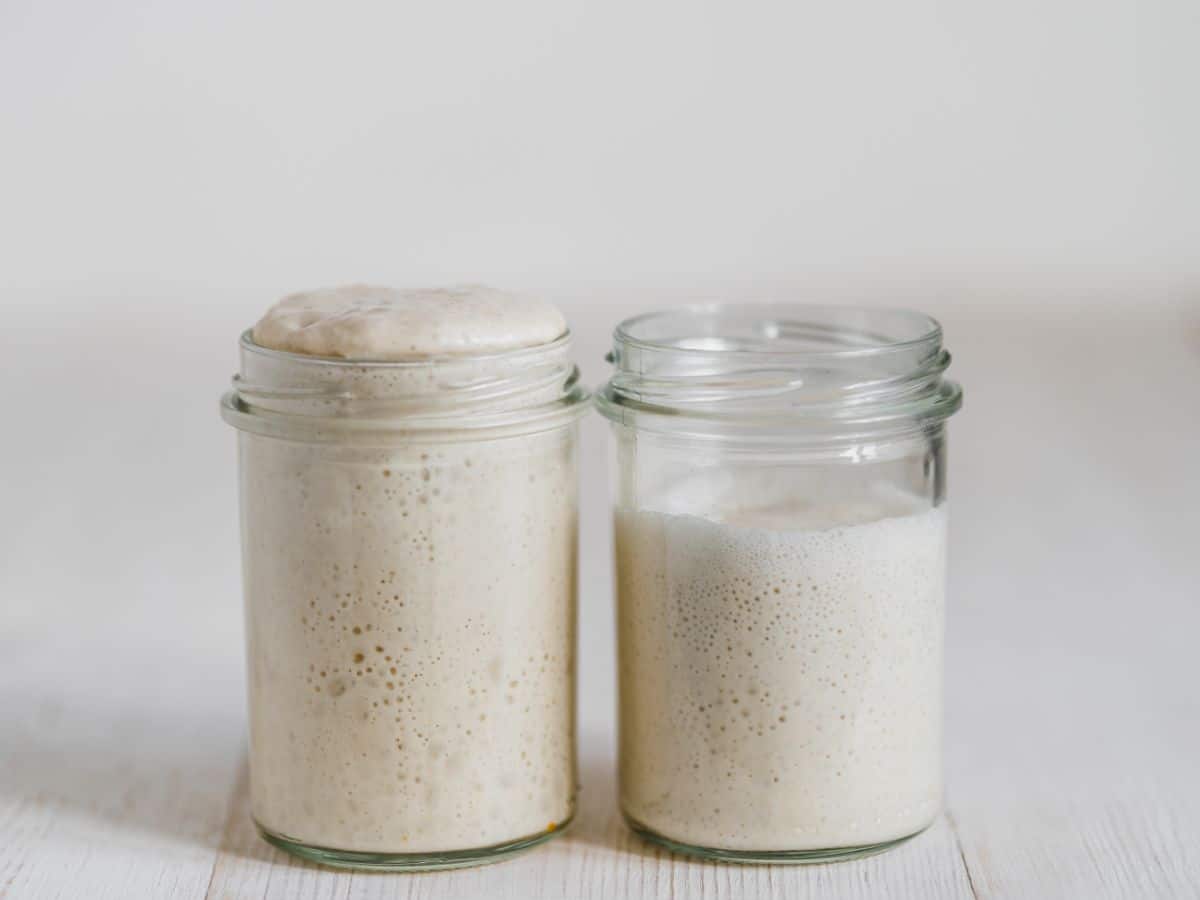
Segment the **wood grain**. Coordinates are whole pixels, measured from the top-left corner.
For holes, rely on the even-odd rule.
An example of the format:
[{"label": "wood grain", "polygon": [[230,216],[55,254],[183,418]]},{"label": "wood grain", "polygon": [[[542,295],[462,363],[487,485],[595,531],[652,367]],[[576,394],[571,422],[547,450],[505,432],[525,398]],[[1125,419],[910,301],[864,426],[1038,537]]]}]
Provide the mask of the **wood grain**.
[{"label": "wood grain", "polygon": [[0,736],[0,896],[20,898],[193,898],[202,897],[213,866],[213,847],[224,822],[239,747],[238,724],[214,730],[201,705],[178,704],[158,691],[146,696],[147,666],[125,662],[99,671],[81,663],[80,650],[49,643],[18,667],[3,667],[3,727]]}]

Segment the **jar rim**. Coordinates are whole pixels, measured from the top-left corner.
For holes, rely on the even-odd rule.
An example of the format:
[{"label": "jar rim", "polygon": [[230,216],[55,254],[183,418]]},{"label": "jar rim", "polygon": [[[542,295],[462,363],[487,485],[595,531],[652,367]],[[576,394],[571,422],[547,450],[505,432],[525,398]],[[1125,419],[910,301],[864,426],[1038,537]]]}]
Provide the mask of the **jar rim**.
[{"label": "jar rim", "polygon": [[646,313],[624,321],[613,330],[613,373],[597,397],[599,411],[612,421],[646,430],[731,441],[784,441],[790,443],[853,443],[875,436],[913,433],[945,419],[961,406],[961,388],[942,377],[951,356],[942,346],[942,326],[930,315],[904,308],[770,302],[749,304],[705,303]]},{"label": "jar rim", "polygon": [[[763,355],[775,360],[789,356],[806,359],[827,358],[859,358],[907,351],[924,346],[940,347],[943,331],[939,322],[927,314],[907,307],[874,307],[862,305],[813,304],[784,301],[766,301],[746,304],[719,301],[689,304],[640,314],[620,322],[613,331],[614,341],[619,345],[646,350],[694,355],[721,353]],[[826,329],[829,337],[837,326],[842,337],[853,335],[870,342],[818,349],[785,345],[778,337],[778,332],[763,334],[755,346],[716,347],[682,344],[677,340],[650,338],[637,333],[651,326],[688,318],[716,323],[725,317],[744,319],[748,316],[761,317],[763,325],[780,325],[781,314],[798,314],[804,318],[793,323]],[[853,331],[846,327],[849,320],[881,319],[890,318],[894,325],[908,324],[913,334],[888,338],[860,329]]]},{"label": "jar rim", "polygon": [[241,368],[221,402],[222,416],[239,430],[272,437],[310,442],[361,444],[407,440],[490,439],[552,429],[574,422],[585,412],[591,399],[570,356],[571,336],[569,329],[552,342],[505,351],[474,354],[448,354],[412,360],[388,361],[315,356],[262,347],[247,329],[240,337]]}]

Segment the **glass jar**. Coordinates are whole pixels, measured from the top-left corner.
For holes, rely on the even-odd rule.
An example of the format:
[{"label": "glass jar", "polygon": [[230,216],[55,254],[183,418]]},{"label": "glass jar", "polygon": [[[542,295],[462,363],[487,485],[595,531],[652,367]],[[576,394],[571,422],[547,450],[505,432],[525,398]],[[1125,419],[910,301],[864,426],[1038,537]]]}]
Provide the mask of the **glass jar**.
[{"label": "glass jar", "polygon": [[885,849],[927,828],[941,808],[942,673],[946,540],[944,420],[960,406],[961,390],[941,377],[949,362],[936,321],[915,312],[794,305],[717,305],[644,315],[624,322],[615,331],[614,372],[597,403],[613,424],[618,465],[615,505],[619,669],[619,776],[621,809],[633,830],[676,851],[739,862],[801,862],[854,857]]},{"label": "glass jar", "polygon": [[569,334],[548,345],[487,356],[381,363],[310,357],[262,348],[246,332],[241,339],[241,371],[222,403],[223,418],[238,428],[250,723],[250,778],[253,815],[264,838],[288,851],[330,865],[391,869],[444,868],[486,862],[538,843],[566,825],[575,809],[576,460],[577,421],[589,404],[569,355]]}]

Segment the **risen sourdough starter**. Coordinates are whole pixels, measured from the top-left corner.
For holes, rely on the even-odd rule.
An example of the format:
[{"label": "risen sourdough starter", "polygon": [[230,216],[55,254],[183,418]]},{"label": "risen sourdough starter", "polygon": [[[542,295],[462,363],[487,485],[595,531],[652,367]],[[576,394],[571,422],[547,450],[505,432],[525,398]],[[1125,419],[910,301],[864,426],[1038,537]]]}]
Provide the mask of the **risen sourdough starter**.
[{"label": "risen sourdough starter", "polygon": [[748,851],[835,849],[868,845],[912,835],[933,821],[941,802],[941,681],[945,554],[945,513],[892,499],[876,508],[740,510],[713,519],[646,510],[617,512],[617,532],[621,710],[621,802],[627,816],[656,833],[693,846]]},{"label": "risen sourdough starter", "polygon": [[[572,815],[574,800],[574,656],[576,541],[574,427],[503,439],[371,448],[285,441],[243,433],[241,446],[251,728],[250,743],[253,814],[265,828],[301,843],[349,851],[415,853],[481,848],[552,831]],[[436,351],[437,327],[393,329],[395,321],[442,314],[456,323],[451,354],[468,345],[502,350],[551,340],[564,330],[558,312],[490,292],[405,293],[359,288],[306,296],[314,330],[304,339],[330,357],[362,353],[398,360]],[[345,382],[359,397],[405,389],[404,381],[429,375],[375,367],[345,373]],[[254,333],[280,335],[275,309]],[[407,350],[415,333],[423,343],[414,351]]]}]

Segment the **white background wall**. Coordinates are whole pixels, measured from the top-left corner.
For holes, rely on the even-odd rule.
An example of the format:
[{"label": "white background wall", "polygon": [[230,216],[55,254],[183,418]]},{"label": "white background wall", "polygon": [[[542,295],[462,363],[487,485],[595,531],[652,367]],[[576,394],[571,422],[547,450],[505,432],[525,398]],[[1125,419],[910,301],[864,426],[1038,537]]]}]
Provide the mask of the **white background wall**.
[{"label": "white background wall", "polygon": [[948,294],[1033,299],[1099,293],[1151,300],[1199,275],[1200,9],[1193,0],[910,0],[902,3],[624,2],[517,0],[513,2],[181,3],[6,0],[0,7],[0,289],[6,302],[145,298],[188,305],[233,299],[247,322],[265,301],[288,289],[353,279],[424,283],[466,278],[555,289],[784,284],[941,285]]},{"label": "white background wall", "polygon": [[[942,317],[967,395],[952,465],[959,545],[955,585],[986,581],[972,537],[995,512],[990,433],[1029,427],[1026,490],[1008,499],[1014,541],[1026,520],[1022,502],[1060,504],[1063,478],[1042,466],[1041,428],[1056,422],[1075,458],[1105,460],[1102,446],[1070,444],[1072,411],[1099,389],[1141,399],[1194,376],[1194,368],[1146,368],[1163,317],[1197,331],[1200,290],[1200,6],[1193,0],[1037,0],[876,3],[533,2],[289,3],[2,0],[0,18],[0,355],[5,390],[0,568],[0,655],[14,659],[56,630],[84,642],[100,624],[155,641],[190,666],[145,686],[171,697],[173,676],[223,685],[222,702],[238,703],[241,652],[233,433],[218,420],[216,401],[235,365],[235,336],[287,290],[361,279],[407,285],[472,280],[543,292],[567,310],[588,381],[603,379],[606,336],[616,318],[686,296],[850,298],[921,306]],[[602,423],[586,423],[582,578],[584,727],[602,729],[611,716],[611,623]],[[1037,375],[1062,347],[1073,352],[1070,383]],[[1150,456],[1116,460],[1109,484],[1137,478]],[[971,615],[971,591],[958,591],[955,615]]]}]

